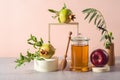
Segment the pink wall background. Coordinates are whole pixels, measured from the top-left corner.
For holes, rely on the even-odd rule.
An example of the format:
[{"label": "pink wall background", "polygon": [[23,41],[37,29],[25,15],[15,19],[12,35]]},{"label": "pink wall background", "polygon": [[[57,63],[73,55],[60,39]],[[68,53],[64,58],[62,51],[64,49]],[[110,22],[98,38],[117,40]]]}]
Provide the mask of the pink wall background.
[{"label": "pink wall background", "polygon": [[[114,41],[115,45],[115,56],[120,56],[120,32],[120,9],[120,0],[0,0],[0,57],[17,57],[21,51],[22,52],[25,53],[27,49],[31,48],[26,42],[26,41],[31,33],[32,34],[38,37],[42,37],[46,42],[48,39],[48,23],[58,22],[57,21],[57,19],[55,20],[51,18],[52,14],[47,11],[50,8],[58,10],[62,7],[65,2],[67,6],[67,7],[71,9],[75,14],[77,19],[76,18],[75,22],[79,22],[79,27],[80,25],[79,31],[85,36],[90,38],[90,52],[97,48],[103,48],[103,43],[99,41],[100,39],[100,33],[91,22],[91,24],[88,24],[88,22],[84,20],[84,16],[81,11],[86,8],[93,7],[91,8],[95,8],[101,11],[103,14],[106,20],[108,29],[113,32],[115,39]],[[59,56],[63,56],[63,53],[58,53],[55,55]],[[59,42],[58,45],[60,44]]]}]

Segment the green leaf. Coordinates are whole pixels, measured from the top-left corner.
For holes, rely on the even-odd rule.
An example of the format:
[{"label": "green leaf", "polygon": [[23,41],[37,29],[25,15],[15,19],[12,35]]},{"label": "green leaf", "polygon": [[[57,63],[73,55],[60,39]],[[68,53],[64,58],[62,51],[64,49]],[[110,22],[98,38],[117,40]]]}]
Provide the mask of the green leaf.
[{"label": "green leaf", "polygon": [[29,41],[33,39],[30,38],[26,41]]},{"label": "green leaf", "polygon": [[32,36],[32,40],[35,42],[37,42],[37,38],[34,36]]},{"label": "green leaf", "polygon": [[30,38],[32,41],[32,35],[31,33]]},{"label": "green leaf", "polygon": [[22,53],[20,53],[20,59],[23,60],[24,60],[24,55],[23,57]]},{"label": "green leaf", "polygon": [[94,17],[95,17],[97,13],[95,12],[94,12],[89,21],[89,24],[91,22]]},{"label": "green leaf", "polygon": [[46,60],[44,58],[38,57],[37,56],[37,60]]},{"label": "green leaf", "polygon": [[40,40],[42,44],[44,43],[43,39],[41,38]]},{"label": "green leaf", "polygon": [[36,49],[37,49],[36,46],[36,44],[35,44],[32,46]]},{"label": "green leaf", "polygon": [[96,26],[97,21],[99,17],[99,15],[97,15],[95,19],[94,23]]},{"label": "green leaf", "polygon": [[108,35],[105,35],[105,39],[108,39]]},{"label": "green leaf", "polygon": [[110,43],[112,43],[111,38],[108,34],[108,39]]},{"label": "green leaf", "polygon": [[112,32],[109,32],[109,36],[112,37]]},{"label": "green leaf", "polygon": [[97,24],[97,28],[101,22],[102,19],[100,19]]},{"label": "green leaf", "polygon": [[89,12],[84,19],[87,19],[90,14]]},{"label": "green leaf", "polygon": [[88,8],[86,9],[85,9],[81,12],[86,13],[90,13],[92,9],[93,8]]},{"label": "green leaf", "polygon": [[99,15],[96,15],[96,17],[94,22],[95,26],[99,17]]},{"label": "green leaf", "polygon": [[40,58],[40,50],[39,50],[34,53],[34,57],[38,57],[39,56]]},{"label": "green leaf", "polygon": [[28,44],[33,45],[35,45],[33,43],[29,42],[28,43]]},{"label": "green leaf", "polygon": [[31,55],[31,54],[28,50],[27,52],[27,56],[30,57]]},{"label": "green leaf", "polygon": [[64,2],[64,7],[63,5],[62,9],[66,9],[66,4]]},{"label": "green leaf", "polygon": [[17,63],[15,69],[23,64],[21,63]]},{"label": "green leaf", "polygon": [[31,34],[29,39],[27,41],[33,40],[32,39],[32,34]]},{"label": "green leaf", "polygon": [[19,61],[19,59],[15,59],[17,60],[14,62],[18,63]]},{"label": "green leaf", "polygon": [[58,11],[52,9],[48,9],[48,11],[53,13],[57,13]]},{"label": "green leaf", "polygon": [[108,49],[110,48],[110,44],[112,44],[108,41],[106,41],[105,44],[105,48]]},{"label": "green leaf", "polygon": [[32,41],[36,42],[37,40],[37,38],[31,34],[29,39],[26,41]]},{"label": "green leaf", "polygon": [[31,60],[31,58],[30,57],[26,58],[28,57],[24,57],[24,62],[30,62]]},{"label": "green leaf", "polygon": [[40,42],[36,42],[35,45],[39,47],[43,46],[41,45],[43,44],[39,41]]}]

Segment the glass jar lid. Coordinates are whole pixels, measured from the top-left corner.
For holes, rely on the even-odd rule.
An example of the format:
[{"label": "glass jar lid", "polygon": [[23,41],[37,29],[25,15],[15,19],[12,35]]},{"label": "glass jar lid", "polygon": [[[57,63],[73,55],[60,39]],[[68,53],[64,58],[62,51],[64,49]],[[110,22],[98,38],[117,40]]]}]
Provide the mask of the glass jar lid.
[{"label": "glass jar lid", "polygon": [[76,37],[71,38],[71,41],[89,41],[89,38],[85,37],[76,36]]}]

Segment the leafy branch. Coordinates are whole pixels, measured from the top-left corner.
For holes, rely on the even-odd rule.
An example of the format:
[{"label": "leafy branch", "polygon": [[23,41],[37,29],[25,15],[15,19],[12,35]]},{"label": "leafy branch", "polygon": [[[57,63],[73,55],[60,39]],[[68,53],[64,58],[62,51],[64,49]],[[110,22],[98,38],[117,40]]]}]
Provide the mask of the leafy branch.
[{"label": "leafy branch", "polygon": [[41,37],[39,41],[38,41],[36,37],[32,35],[29,36],[31,37],[27,40],[28,44],[33,45],[34,48],[37,49],[37,47],[41,47],[44,42],[43,41]]},{"label": "leafy branch", "polygon": [[59,14],[62,9],[65,9],[66,8],[66,4],[64,2],[64,5],[61,10],[57,11],[57,10],[52,9],[48,9],[49,12],[54,13],[55,13],[55,16],[52,16],[53,19],[57,18],[58,16],[59,18]]},{"label": "leafy branch", "polygon": [[111,44],[112,44],[112,41],[114,38],[111,31],[110,33],[106,28],[107,27],[106,24],[105,20],[102,14],[99,10],[92,8],[86,8],[88,9],[84,9],[82,12],[87,15],[85,17],[84,19],[86,20],[87,18],[89,21],[89,23],[94,20],[94,25],[100,30],[102,35],[101,39],[102,40],[100,41],[105,40],[104,43],[105,48],[109,49]]},{"label": "leafy branch", "polygon": [[20,55],[19,59],[16,59],[15,63],[16,61],[16,67],[15,68],[19,67],[20,66],[26,62],[31,62],[31,61],[35,59],[33,58],[37,58],[38,60],[42,60],[44,59],[40,57],[40,52],[39,48],[41,47],[44,42],[43,43],[42,37],[40,40],[36,40],[38,39],[34,36],[32,35],[29,36],[31,37],[27,40],[28,44],[33,45],[34,48],[38,50],[36,51],[33,53],[32,53],[28,51],[26,52],[27,54],[25,57],[21,52]]}]

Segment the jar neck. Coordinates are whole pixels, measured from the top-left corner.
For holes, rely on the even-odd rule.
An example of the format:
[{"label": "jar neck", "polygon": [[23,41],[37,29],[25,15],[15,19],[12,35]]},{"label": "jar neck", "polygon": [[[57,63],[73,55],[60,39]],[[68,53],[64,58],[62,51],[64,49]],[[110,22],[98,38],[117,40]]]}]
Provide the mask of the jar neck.
[{"label": "jar neck", "polygon": [[89,45],[88,41],[72,41],[72,45],[81,46]]}]

